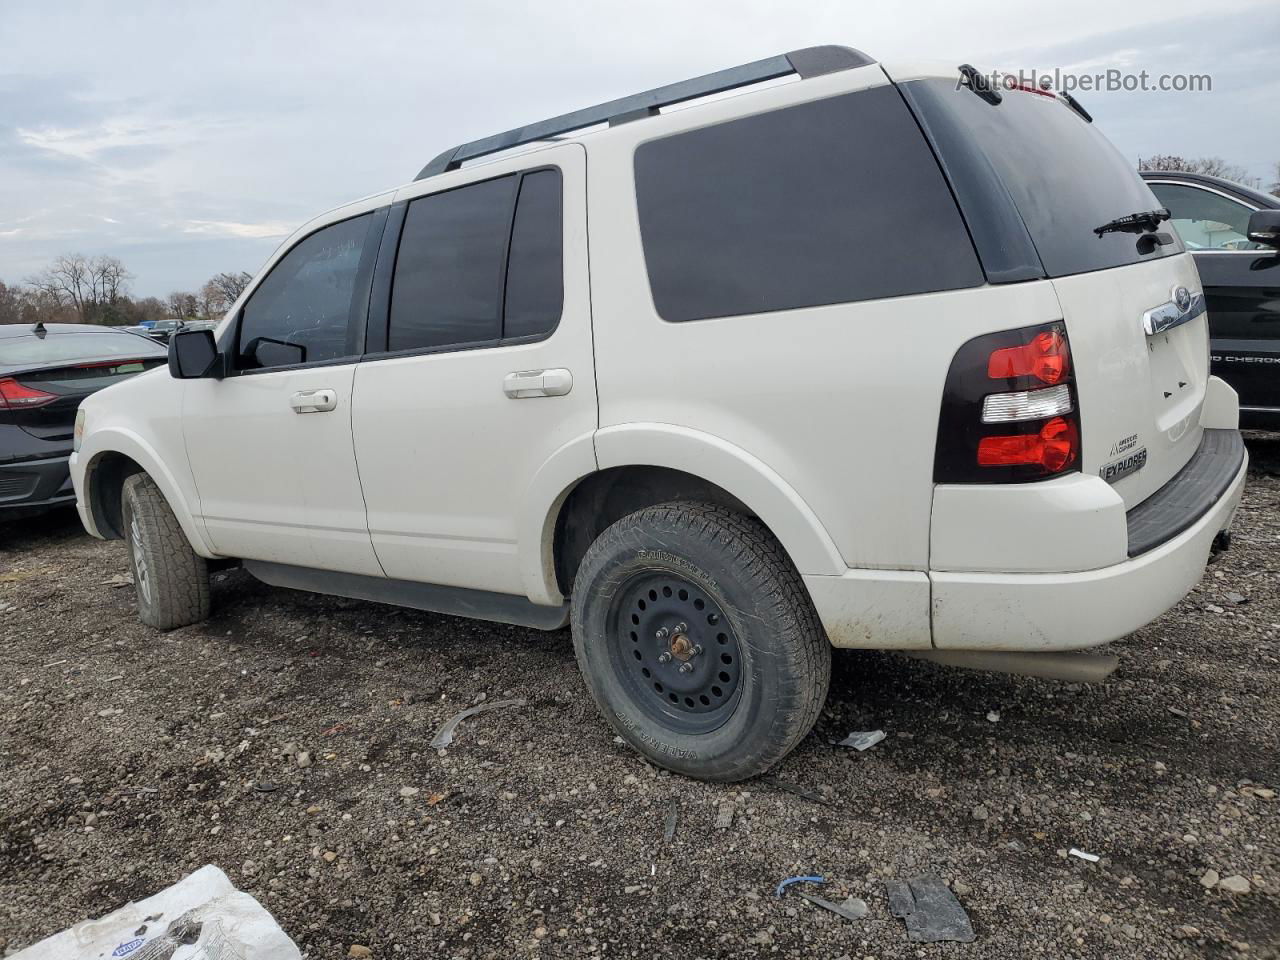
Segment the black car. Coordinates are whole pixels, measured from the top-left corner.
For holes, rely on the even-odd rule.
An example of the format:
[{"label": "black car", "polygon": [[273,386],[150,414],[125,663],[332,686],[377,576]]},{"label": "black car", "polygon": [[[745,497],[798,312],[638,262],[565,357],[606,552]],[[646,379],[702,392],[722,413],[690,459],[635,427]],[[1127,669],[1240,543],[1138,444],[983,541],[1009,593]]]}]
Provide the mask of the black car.
[{"label": "black car", "polygon": [[1280,249],[1280,199],[1218,177],[1182,172],[1144,171],[1142,175],[1162,206],[1170,210],[1173,224],[1196,263],[1206,294],[1211,341],[1211,371],[1229,383],[1239,394],[1242,427],[1280,430]]},{"label": "black car", "polygon": [[110,327],[75,324],[0,325],[0,521],[37,514],[75,501],[68,465],[77,410],[83,398],[111,384],[166,363],[167,350],[149,338]]}]

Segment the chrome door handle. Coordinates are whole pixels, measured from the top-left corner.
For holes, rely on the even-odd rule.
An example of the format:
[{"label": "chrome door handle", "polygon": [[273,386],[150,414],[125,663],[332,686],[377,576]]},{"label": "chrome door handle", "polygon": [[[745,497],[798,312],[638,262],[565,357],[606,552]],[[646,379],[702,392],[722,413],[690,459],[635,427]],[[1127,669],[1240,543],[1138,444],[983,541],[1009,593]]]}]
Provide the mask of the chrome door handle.
[{"label": "chrome door handle", "polygon": [[568,394],[572,388],[572,374],[568,369],[560,368],[511,372],[504,377],[503,386],[504,393],[510,398],[514,399],[561,396]]},{"label": "chrome door handle", "polygon": [[337,405],[337,395],[334,389],[317,389],[297,392],[290,397],[290,405],[294,412],[300,414],[333,411]]}]

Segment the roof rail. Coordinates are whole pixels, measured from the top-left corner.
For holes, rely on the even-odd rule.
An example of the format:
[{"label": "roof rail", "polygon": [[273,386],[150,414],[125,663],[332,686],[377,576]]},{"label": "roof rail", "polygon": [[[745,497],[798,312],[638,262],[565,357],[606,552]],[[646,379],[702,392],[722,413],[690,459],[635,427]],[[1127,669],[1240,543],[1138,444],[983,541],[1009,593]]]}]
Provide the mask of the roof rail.
[{"label": "roof rail", "polygon": [[463,162],[521,145],[606,122],[615,125],[657,114],[661,107],[793,74],[807,78],[872,64],[874,60],[858,50],[846,46],[826,45],[806,48],[730,68],[583,109],[497,134],[444,151],[428,163],[414,180],[421,180],[459,167]]}]

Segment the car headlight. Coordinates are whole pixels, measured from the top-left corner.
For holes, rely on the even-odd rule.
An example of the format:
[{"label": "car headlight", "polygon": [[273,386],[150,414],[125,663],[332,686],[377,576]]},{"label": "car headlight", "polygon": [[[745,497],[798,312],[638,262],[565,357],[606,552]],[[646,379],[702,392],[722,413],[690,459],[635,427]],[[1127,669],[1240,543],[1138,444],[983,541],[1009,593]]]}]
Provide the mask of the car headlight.
[{"label": "car headlight", "polygon": [[77,412],[75,420],[73,435],[73,451],[77,452],[81,449],[82,441],[85,429],[86,417],[86,411],[81,407]]}]

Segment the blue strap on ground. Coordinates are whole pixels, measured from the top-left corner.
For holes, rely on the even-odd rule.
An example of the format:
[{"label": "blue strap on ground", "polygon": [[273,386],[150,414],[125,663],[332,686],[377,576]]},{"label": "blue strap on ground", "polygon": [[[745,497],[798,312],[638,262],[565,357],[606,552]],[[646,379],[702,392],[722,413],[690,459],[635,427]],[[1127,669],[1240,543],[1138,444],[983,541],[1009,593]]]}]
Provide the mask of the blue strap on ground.
[{"label": "blue strap on ground", "polygon": [[776,897],[781,898],[784,894],[786,888],[791,885],[798,883],[802,883],[825,884],[825,879],[821,876],[811,875],[809,876],[796,876],[785,879],[777,885],[775,892]]}]

